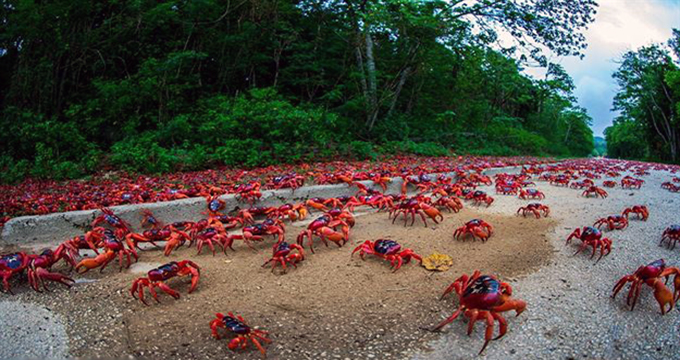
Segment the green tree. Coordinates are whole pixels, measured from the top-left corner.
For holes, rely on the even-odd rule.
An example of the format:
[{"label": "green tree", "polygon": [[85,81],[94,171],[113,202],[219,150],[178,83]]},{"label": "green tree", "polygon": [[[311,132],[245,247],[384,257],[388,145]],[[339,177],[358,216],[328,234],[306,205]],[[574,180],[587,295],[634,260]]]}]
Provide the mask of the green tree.
[{"label": "green tree", "polygon": [[[153,172],[200,168],[220,164],[254,166],[279,162],[330,158],[338,154],[372,158],[379,152],[407,151],[422,154],[446,154],[448,150],[486,154],[528,154],[583,155],[590,144],[587,115],[575,106],[573,83],[562,67],[545,62],[547,51],[561,55],[578,55],[585,45],[581,31],[593,19],[594,1],[540,0],[415,1],[301,0],[296,1],[242,0],[99,2],[88,0],[38,2],[6,0],[0,8],[0,158],[0,167],[12,179],[27,175],[71,177],[95,171],[101,166]],[[548,77],[537,81],[524,75],[521,67],[528,63],[548,66]],[[669,71],[666,79],[669,89],[676,87],[678,77]],[[512,42],[499,49],[500,33],[507,33]]]},{"label": "green tree", "polygon": [[[621,112],[620,121],[613,126],[622,128],[616,131],[610,131],[612,135],[626,134],[634,127],[628,123],[634,122],[636,129],[641,132],[646,144],[646,152],[651,158],[676,162],[680,160],[678,152],[680,148],[680,124],[678,108],[680,101],[680,84],[678,72],[678,65],[670,54],[675,51],[676,59],[678,54],[678,48],[677,44],[680,38],[680,33],[675,29],[673,38],[669,43],[669,47],[660,44],[643,47],[636,51],[631,51],[625,54],[619,68],[613,75],[619,86],[619,90],[614,99],[613,109]],[[615,137],[612,146],[617,147]]]}]

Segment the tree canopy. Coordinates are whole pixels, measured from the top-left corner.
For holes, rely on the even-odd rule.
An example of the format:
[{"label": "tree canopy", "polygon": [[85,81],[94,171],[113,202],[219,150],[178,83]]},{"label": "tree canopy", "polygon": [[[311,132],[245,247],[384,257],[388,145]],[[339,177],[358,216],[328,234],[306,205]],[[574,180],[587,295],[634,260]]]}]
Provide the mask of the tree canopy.
[{"label": "tree canopy", "polygon": [[[572,80],[560,66],[548,63],[546,54],[579,55],[586,45],[581,31],[592,21],[596,6],[593,0],[479,0],[475,1],[339,0],[274,1],[268,0],[128,1],[57,0],[49,2],[4,0],[0,10],[0,168],[5,170],[4,181],[25,176],[74,177],[106,167],[152,172],[199,168],[218,164],[251,166],[343,156],[366,157],[401,151],[433,155],[454,152],[587,156],[593,149],[590,117],[575,103]],[[521,72],[529,64],[549,67],[545,79],[531,79]]]},{"label": "tree canopy", "polygon": [[620,115],[616,118],[613,126],[606,129],[608,153],[612,156],[627,158],[646,159],[675,162],[680,161],[680,85],[680,30],[674,29],[672,38],[665,44],[657,44],[640,48],[636,51],[628,51],[623,57],[619,67],[613,76],[619,86],[619,90],[614,99],[613,109],[620,111]]}]

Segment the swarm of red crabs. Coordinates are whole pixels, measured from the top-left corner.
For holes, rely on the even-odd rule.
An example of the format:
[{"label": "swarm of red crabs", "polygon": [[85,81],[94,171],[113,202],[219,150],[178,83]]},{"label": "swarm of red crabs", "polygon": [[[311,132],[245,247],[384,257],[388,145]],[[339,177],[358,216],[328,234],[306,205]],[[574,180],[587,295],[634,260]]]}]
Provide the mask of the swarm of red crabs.
[{"label": "swarm of red crabs", "polygon": [[[271,254],[261,267],[281,268],[282,272],[305,265],[314,255],[304,253],[306,245],[313,254],[315,241],[332,242],[340,247],[350,241],[350,233],[356,221],[353,213],[358,207],[386,212],[393,223],[403,220],[404,226],[413,225],[419,218],[426,227],[429,219],[436,225],[445,220],[445,213],[458,213],[467,205],[492,206],[496,200],[486,192],[490,189],[500,196],[499,202],[511,195],[522,200],[542,201],[546,195],[535,187],[537,181],[545,181],[586,197],[606,198],[609,194],[596,185],[595,181],[617,193],[617,181],[597,179],[620,177],[626,171],[636,176],[624,176],[620,182],[621,189],[639,189],[646,182],[640,178],[652,170],[672,170],[671,166],[613,161],[570,161],[545,165],[533,160],[519,159],[515,161],[487,159],[469,162],[448,162],[430,158],[413,167],[412,158],[397,158],[391,162],[373,163],[336,163],[298,168],[284,166],[250,171],[211,171],[178,176],[160,186],[165,180],[149,178],[94,185],[87,182],[66,185],[69,192],[82,194],[67,210],[101,207],[101,212],[92,223],[89,231],[64,242],[54,250],[47,249],[39,254],[17,252],[0,256],[0,270],[5,291],[11,292],[10,281],[25,274],[31,287],[37,291],[45,289],[50,281],[70,287],[75,280],[51,269],[59,262],[81,273],[94,269],[103,272],[111,262],[117,262],[120,272],[152,247],[162,246],[164,255],[169,256],[181,248],[195,246],[199,257],[206,247],[213,256],[221,251],[271,248]],[[526,307],[524,301],[513,299],[511,285],[477,271],[471,276],[463,275],[447,288],[443,296],[455,291],[459,301],[457,310],[434,329],[439,330],[462,314],[469,319],[468,334],[479,320],[487,324],[482,352],[493,338],[495,321],[500,325],[497,340],[507,333],[507,322],[500,313],[514,309],[518,316]],[[634,307],[643,284],[651,287],[663,313],[670,311],[680,296],[679,269],[666,266],[664,260],[657,260],[624,277],[614,288],[614,297],[627,283],[631,283],[626,304]],[[189,294],[197,289],[201,271],[199,265],[191,260],[170,262],[133,281],[130,294],[148,306],[148,294],[159,303],[159,292],[179,300],[180,292],[172,288],[182,277],[189,276]],[[205,198],[204,218],[194,221],[163,222],[148,210],[141,213],[140,233],[108,207],[112,205],[172,200],[200,196]],[[613,242],[600,231],[624,230],[636,220],[647,221],[650,212],[645,205],[632,205],[621,213],[600,218],[593,225],[574,230],[567,242],[575,238],[582,241],[576,254],[591,246],[593,258],[599,251],[598,261],[611,252]],[[245,349],[251,343],[265,355],[264,343],[270,342],[266,332],[249,327],[243,318],[230,313],[217,315],[210,325],[213,336],[220,338],[222,328],[230,338],[228,348],[232,350]],[[354,248],[363,260],[367,255],[382,259],[395,272],[412,260],[421,262],[422,258],[414,250],[404,247],[394,239],[366,240]],[[263,206],[263,190],[272,189],[292,192],[309,183],[334,184],[347,188],[347,195],[331,198],[311,197],[297,203],[286,203],[279,206]],[[54,212],[53,200],[61,204],[69,201],[71,194],[59,195],[55,192],[36,199],[29,209],[20,205],[31,196],[13,200],[7,214]],[[495,233],[492,225],[481,219],[473,219],[456,229],[453,238],[487,240]],[[519,208],[516,214],[538,218],[550,215],[550,207],[532,201]],[[286,243],[287,223],[304,220],[309,216],[312,221],[298,234],[296,243]],[[492,167],[523,164],[520,174],[498,174],[492,177],[483,174],[482,170]],[[661,242],[673,248],[680,239],[680,226],[672,225],[663,232]],[[679,181],[674,180],[661,186],[672,191]],[[673,291],[665,283],[673,275]],[[83,251],[94,252],[94,256],[84,257]],[[38,185],[34,192],[42,195]],[[394,179],[402,180],[399,188]],[[224,194],[235,194],[231,199]]]},{"label": "swarm of red crabs", "polygon": [[[444,157],[436,158],[405,156],[397,156],[378,162],[358,161],[354,162],[340,161],[298,165],[279,165],[245,171],[237,169],[224,169],[166,174],[156,177],[117,173],[115,180],[104,173],[93,176],[91,180],[61,182],[50,180],[28,179],[17,185],[0,185],[0,227],[12,217],[23,215],[38,215],[56,212],[96,209],[118,205],[160,202],[197,197],[206,197],[233,194],[246,203],[253,203],[262,197],[262,190],[277,189],[293,189],[312,183],[317,185],[340,183],[350,184],[361,181],[371,181],[381,187],[384,192],[391,178],[409,178],[424,174],[465,172],[496,167],[524,165],[533,166],[545,163],[549,160],[525,157],[503,158],[484,157],[448,158]],[[409,183],[408,187],[427,184],[419,179]]]}]

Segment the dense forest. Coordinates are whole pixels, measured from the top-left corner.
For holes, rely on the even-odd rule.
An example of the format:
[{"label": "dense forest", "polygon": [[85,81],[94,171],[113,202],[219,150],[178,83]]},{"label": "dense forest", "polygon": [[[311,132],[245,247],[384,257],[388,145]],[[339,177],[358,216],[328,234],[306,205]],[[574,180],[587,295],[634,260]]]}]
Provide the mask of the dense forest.
[{"label": "dense forest", "polygon": [[[475,1],[345,0],[276,1],[272,0],[131,1],[59,0],[44,2],[3,0],[0,17],[0,181],[13,181],[28,176],[43,178],[73,178],[107,168],[150,173],[203,168],[216,165],[255,166],[343,157],[368,158],[401,152],[429,155],[461,154],[587,156],[594,147],[589,115],[575,103],[573,82],[563,68],[548,61],[549,56],[579,56],[586,45],[582,32],[593,19],[597,5],[591,0],[479,0]],[[544,78],[535,79],[522,74],[525,66],[543,66],[547,70]],[[670,139],[651,150],[668,147]]]},{"label": "dense forest", "polygon": [[614,110],[620,111],[620,115],[615,119],[614,125],[605,130],[608,156],[631,159],[643,159],[676,163],[680,161],[680,30],[674,29],[672,38],[665,44],[656,44],[628,52],[624,55],[618,70],[613,75],[619,86],[619,90],[614,100]]}]

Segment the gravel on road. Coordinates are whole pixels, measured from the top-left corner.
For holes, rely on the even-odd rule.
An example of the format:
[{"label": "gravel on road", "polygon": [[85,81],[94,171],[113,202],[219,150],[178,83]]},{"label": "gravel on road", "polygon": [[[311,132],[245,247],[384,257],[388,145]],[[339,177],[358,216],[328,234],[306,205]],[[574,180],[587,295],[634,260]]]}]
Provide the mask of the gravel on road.
[{"label": "gravel on road", "polygon": [[[613,287],[620,278],[633,272],[640,266],[661,258],[665,259],[668,266],[680,267],[680,252],[658,245],[663,231],[670,225],[680,223],[680,194],[674,194],[660,188],[661,183],[670,180],[669,172],[651,171],[640,191],[619,188],[607,189],[609,196],[605,199],[581,197],[582,190],[551,186],[544,182],[537,182],[539,190],[545,193],[546,199],[539,202],[551,207],[551,216],[559,222],[549,237],[557,252],[549,265],[526,277],[512,283],[514,297],[525,300],[529,306],[524,313],[515,318],[513,313],[506,313],[509,324],[508,333],[500,340],[491,342],[480,358],[499,359],[680,359],[680,309],[676,307],[672,312],[662,316],[650,288],[644,285],[634,311],[626,307],[627,285],[615,299],[611,298]],[[651,215],[645,223],[632,216],[629,227],[623,230],[603,231],[613,242],[611,254],[596,263],[587,252],[573,256],[580,241],[565,246],[565,240],[575,228],[591,225],[600,218],[620,213],[631,205],[647,205]],[[413,355],[415,360],[464,359],[475,358],[483,342],[484,325],[479,323],[471,336],[467,337],[465,321],[458,319],[444,329],[445,333],[442,337],[429,343],[430,350]],[[487,211],[495,213],[510,213],[526,202],[510,196],[493,196],[497,199]],[[430,320],[433,325],[451,313],[441,313],[439,318]],[[492,188],[486,188],[488,193],[493,194]],[[599,185],[605,179],[595,181]],[[451,312],[456,308],[451,304]]]},{"label": "gravel on road", "polygon": [[0,334],[0,359],[38,359],[42,358],[57,359],[63,359],[67,357],[68,351],[68,339],[63,321],[59,315],[52,312],[47,308],[19,301],[0,301],[0,323],[4,327]]}]

